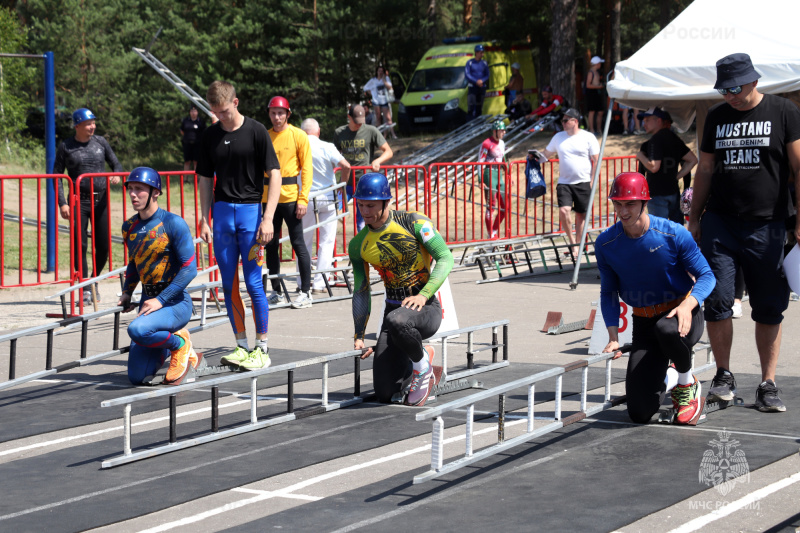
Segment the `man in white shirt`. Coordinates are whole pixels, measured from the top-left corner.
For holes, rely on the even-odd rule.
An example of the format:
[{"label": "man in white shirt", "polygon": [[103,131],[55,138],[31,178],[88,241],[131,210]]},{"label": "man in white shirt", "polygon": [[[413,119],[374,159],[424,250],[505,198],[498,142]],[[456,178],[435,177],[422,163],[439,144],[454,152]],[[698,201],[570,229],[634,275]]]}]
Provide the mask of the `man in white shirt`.
[{"label": "man in white shirt", "polygon": [[[565,232],[572,249],[576,248],[582,234],[591,192],[591,179],[593,168],[597,164],[600,150],[597,138],[592,134],[579,128],[580,114],[578,110],[570,108],[563,114],[561,122],[565,130],[554,135],[544,152],[546,157],[551,158],[557,154],[559,161],[559,176],[556,190],[558,202],[560,226]],[[575,211],[575,233],[573,236],[570,212]],[[565,255],[574,252],[570,250]]]},{"label": "man in white shirt", "polygon": [[[310,195],[314,197],[309,202],[309,208],[302,219],[303,229],[336,217],[336,194],[331,192],[322,195],[314,196],[314,192],[334,186],[337,182],[334,172],[335,167],[340,167],[343,176],[349,176],[351,167],[349,163],[340,153],[332,143],[320,141],[320,126],[314,118],[304,119],[300,128],[307,133],[312,155],[313,179]],[[332,222],[319,227],[319,232],[316,267],[317,271],[331,268],[334,253],[337,223]],[[322,274],[316,274],[312,282],[312,293],[319,294],[327,292]],[[313,256],[312,243],[315,231],[304,232],[304,239],[309,252]],[[315,216],[316,211],[319,221]]]}]

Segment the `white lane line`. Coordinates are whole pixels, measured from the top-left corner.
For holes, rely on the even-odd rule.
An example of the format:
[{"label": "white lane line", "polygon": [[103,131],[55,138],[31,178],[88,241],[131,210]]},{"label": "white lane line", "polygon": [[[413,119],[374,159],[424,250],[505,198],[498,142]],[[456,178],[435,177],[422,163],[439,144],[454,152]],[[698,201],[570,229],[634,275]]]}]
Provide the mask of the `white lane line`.
[{"label": "white lane line", "polygon": [[0,521],[10,519],[40,511],[48,510],[54,508],[99,496],[123,490],[147,483],[153,482],[167,477],[205,468],[221,463],[261,453],[278,447],[295,444],[310,439],[318,438],[333,433],[350,429],[375,422],[395,417],[397,415],[385,415],[385,416],[340,426],[334,428],[259,448],[249,450],[244,452],[197,464],[180,469],[128,483],[63,500],[13,513],[0,516]]},{"label": "white lane line", "polygon": [[[508,476],[556,459],[570,452],[570,448],[507,470],[473,480],[457,486],[453,486],[429,497],[423,498],[417,501],[381,515],[357,522],[336,530],[331,533],[345,533],[381,522],[388,519],[416,509],[421,506],[431,504],[469,489],[497,480],[507,479]],[[582,448],[594,447],[627,434],[627,431],[623,430],[616,434],[609,435],[585,444]]]},{"label": "white lane line", "polygon": [[670,531],[670,533],[687,533],[699,530],[710,523],[725,517],[762,499],[795,483],[800,482],[800,472],[757,490],[733,502],[713,511],[707,515],[699,517],[688,522],[677,528]]},{"label": "white lane line", "polygon": [[587,418],[579,422],[586,423],[603,423],[652,428],[667,429],[677,427],[684,430],[706,432],[712,432],[716,433],[724,429],[732,434],[739,435],[744,435],[762,437],[800,441],[800,436],[772,434],[767,433],[751,432],[731,430],[727,428],[712,427],[702,428],[695,426],[686,426],[674,424],[662,424],[654,423],[642,425],[630,422],[596,419],[597,418]]},{"label": "white lane line", "polygon": [[282,494],[278,492],[272,491],[260,490],[244,488],[240,487],[231,489],[232,492],[240,492],[252,494],[262,494],[266,495],[268,494],[274,497],[283,497],[291,499],[297,499],[309,501],[317,501],[323,499],[322,497],[317,497],[308,495],[294,494]]},{"label": "white lane line", "polygon": [[[269,496],[265,495],[218,507],[195,516],[164,524],[151,529],[143,530],[138,533],[156,533],[195,523],[213,516],[276,496],[287,496],[294,492],[333,478],[374,466],[404,458],[410,455],[431,450],[431,444],[419,447],[344,468],[303,481],[276,491],[272,491]],[[475,432],[474,436],[498,431],[495,425]],[[445,440],[444,444],[450,444],[464,439],[466,435],[459,435]],[[527,421],[525,420],[507,423],[505,427],[511,427]]]},{"label": "white lane line", "polygon": [[[49,384],[66,383],[88,385],[104,386],[108,386],[122,388],[128,388],[132,386],[129,384],[121,384],[110,382],[94,382],[73,380],[63,379],[36,379],[31,381],[31,383],[36,383],[36,382]],[[142,387],[136,387],[139,388],[144,388]]]},{"label": "white lane line", "polygon": [[[95,436],[111,432],[123,431],[123,425],[104,429],[67,437],[37,443],[7,450],[0,452],[0,457],[33,449],[46,447]],[[169,416],[164,416],[133,423],[131,426],[135,427],[147,425],[169,420]],[[210,411],[210,407],[205,407],[194,410],[183,412],[177,415],[178,418],[189,416]],[[250,400],[243,400],[219,405],[220,410],[242,404],[249,404]]]}]

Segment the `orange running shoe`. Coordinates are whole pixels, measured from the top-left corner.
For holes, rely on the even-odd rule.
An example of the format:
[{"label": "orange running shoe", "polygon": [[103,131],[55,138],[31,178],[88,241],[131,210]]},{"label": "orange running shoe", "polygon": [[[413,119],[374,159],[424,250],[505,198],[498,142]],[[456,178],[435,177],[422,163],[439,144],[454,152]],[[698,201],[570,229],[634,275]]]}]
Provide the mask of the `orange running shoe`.
[{"label": "orange running shoe", "polygon": [[163,383],[177,385],[181,383],[191,367],[196,367],[199,361],[197,354],[194,351],[188,330],[184,328],[173,334],[184,339],[184,345],[177,350],[171,351],[170,360],[170,366]]},{"label": "orange running shoe", "polygon": [[700,404],[701,384],[694,375],[694,383],[687,385],[677,385],[672,389],[671,396],[673,405],[677,412],[676,419],[676,423],[681,424],[688,424],[697,414]]}]

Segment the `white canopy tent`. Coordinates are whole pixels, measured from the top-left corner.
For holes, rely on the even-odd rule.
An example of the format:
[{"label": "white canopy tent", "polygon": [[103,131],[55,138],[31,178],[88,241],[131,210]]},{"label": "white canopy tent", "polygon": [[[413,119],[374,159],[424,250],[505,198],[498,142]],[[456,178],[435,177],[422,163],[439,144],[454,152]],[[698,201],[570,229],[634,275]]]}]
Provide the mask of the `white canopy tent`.
[{"label": "white canopy tent", "polygon": [[[625,105],[640,109],[660,105],[670,112],[676,127],[685,132],[697,115],[699,137],[707,110],[723,99],[713,87],[716,80],[716,61],[732,53],[748,53],[761,77],[758,82],[759,92],[773,94],[793,93],[800,90],[800,44],[796,19],[800,12],[800,4],[795,0],[765,0],[755,3],[750,0],[696,0],[651,40],[627,60],[617,63],[613,80],[609,81],[607,88],[610,97]],[[793,98],[797,104],[800,99]]]},{"label": "white canopy tent", "polygon": [[[732,53],[748,53],[761,77],[758,84],[759,92],[786,96],[800,106],[800,41],[796,19],[800,11],[800,3],[796,0],[696,0],[630,58],[616,64],[613,79],[606,84],[609,97],[625,105],[638,109],[660,106],[670,112],[675,126],[685,132],[696,117],[698,140],[702,138],[702,131],[708,109],[724,100],[713,87],[716,80],[716,61]],[[610,117],[608,112],[601,147],[601,160],[607,136]],[[570,287],[575,289],[581,262],[577,261]],[[597,188],[599,167],[593,177],[592,201]],[[588,223],[582,236],[579,254],[584,252]]]}]

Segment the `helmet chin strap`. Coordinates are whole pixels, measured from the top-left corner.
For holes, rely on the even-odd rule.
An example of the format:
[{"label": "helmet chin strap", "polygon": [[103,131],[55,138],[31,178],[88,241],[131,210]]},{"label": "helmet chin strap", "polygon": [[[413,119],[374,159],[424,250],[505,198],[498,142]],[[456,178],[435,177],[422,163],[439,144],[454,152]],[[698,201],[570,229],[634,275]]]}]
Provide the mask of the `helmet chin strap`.
[{"label": "helmet chin strap", "polygon": [[150,190],[148,195],[148,199],[146,204],[143,209],[143,210],[147,210],[153,197],[153,193],[155,189],[154,187],[150,186]]}]

